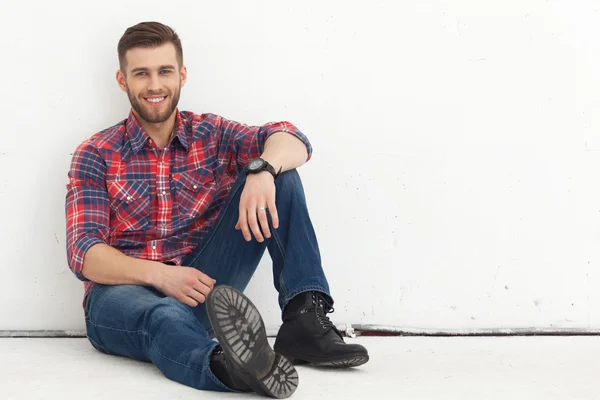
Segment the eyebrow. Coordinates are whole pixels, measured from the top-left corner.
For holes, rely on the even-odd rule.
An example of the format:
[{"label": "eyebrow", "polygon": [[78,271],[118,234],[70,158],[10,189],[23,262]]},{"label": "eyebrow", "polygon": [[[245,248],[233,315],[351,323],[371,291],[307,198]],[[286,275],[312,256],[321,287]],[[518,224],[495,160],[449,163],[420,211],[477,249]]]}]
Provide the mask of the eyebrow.
[{"label": "eyebrow", "polygon": [[[132,70],[131,71],[132,74],[138,72],[144,72],[148,71],[148,68],[142,67],[140,68],[135,68]],[[169,69],[175,70],[175,66],[171,65],[163,65],[159,67],[158,70]]]}]

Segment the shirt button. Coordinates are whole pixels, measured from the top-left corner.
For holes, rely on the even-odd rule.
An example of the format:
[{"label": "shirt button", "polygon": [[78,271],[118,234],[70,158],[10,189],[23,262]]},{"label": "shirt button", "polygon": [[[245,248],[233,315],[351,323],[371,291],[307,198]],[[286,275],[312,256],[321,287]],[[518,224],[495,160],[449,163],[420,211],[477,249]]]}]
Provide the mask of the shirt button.
[{"label": "shirt button", "polygon": [[156,246],[154,244],[152,247],[153,250],[156,250]]},{"label": "shirt button", "polygon": [[162,191],[162,195],[166,195],[166,191]]},{"label": "shirt button", "polygon": [[162,223],[161,224],[162,227],[166,227],[166,223],[164,222]]},{"label": "shirt button", "polygon": [[197,189],[199,187],[197,185],[193,185],[193,189]]},{"label": "shirt button", "polygon": [[161,160],[160,163],[162,165],[164,165],[165,162]]},{"label": "shirt button", "polygon": [[132,199],[132,197],[131,196],[127,196],[127,201],[131,201]]}]

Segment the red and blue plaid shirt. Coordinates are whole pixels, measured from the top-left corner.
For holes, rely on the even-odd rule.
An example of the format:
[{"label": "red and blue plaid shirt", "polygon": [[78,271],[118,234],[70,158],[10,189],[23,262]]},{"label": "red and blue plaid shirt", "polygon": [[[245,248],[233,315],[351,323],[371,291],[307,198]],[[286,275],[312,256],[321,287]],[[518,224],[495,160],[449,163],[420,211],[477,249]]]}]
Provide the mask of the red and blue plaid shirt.
[{"label": "red and blue plaid shirt", "polygon": [[274,133],[285,132],[293,135],[305,143],[310,158],[312,151],[309,140],[290,122],[269,123],[262,126],[249,126],[228,120],[213,114],[198,115],[190,112],[177,112],[174,131],[166,147],[160,150],[131,113],[127,119],[112,127],[97,133],[79,145],[73,155],[68,178],[66,201],[66,231],[68,264],[75,275],[84,282],[86,295],[94,284],[82,275],[84,257],[88,249],[97,243],[105,243],[132,257],[179,264],[189,254],[215,221],[237,177],[250,160],[262,154],[266,140]]}]

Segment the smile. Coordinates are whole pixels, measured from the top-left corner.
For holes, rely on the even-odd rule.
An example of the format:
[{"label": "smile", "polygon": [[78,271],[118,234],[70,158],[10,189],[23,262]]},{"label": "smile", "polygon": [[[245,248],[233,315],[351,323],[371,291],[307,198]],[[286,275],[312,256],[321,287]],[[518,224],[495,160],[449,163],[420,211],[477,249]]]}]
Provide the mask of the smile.
[{"label": "smile", "polygon": [[160,105],[166,98],[166,96],[162,97],[157,97],[149,98],[145,98],[146,101],[153,105]]}]

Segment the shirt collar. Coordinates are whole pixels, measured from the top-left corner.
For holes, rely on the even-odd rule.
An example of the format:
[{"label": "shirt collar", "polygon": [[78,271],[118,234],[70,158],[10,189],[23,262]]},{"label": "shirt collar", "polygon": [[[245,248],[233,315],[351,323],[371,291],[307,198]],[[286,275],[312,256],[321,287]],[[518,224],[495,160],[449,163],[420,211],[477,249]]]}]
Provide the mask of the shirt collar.
[{"label": "shirt collar", "polygon": [[[133,153],[137,154],[143,147],[150,138],[150,137],[139,123],[132,110],[129,115],[126,121],[126,135],[129,139]],[[176,114],[176,120],[171,141],[177,138],[184,148],[188,151],[188,139],[186,133],[185,127],[182,121],[179,111],[177,109]]]}]

